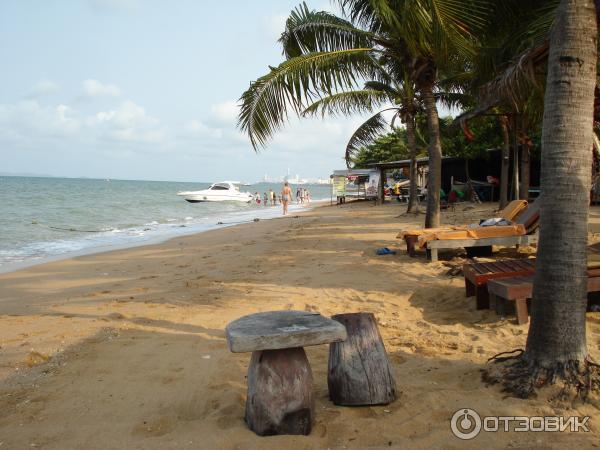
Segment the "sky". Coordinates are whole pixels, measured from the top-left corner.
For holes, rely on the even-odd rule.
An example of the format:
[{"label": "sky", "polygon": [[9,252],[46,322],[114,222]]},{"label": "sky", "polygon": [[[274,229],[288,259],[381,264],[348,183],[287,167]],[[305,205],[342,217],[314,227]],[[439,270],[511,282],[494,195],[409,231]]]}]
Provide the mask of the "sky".
[{"label": "sky", "polygon": [[[278,65],[283,59],[277,40],[283,29],[286,17],[301,0],[233,0],[217,2],[178,0],[170,2],[159,0],[0,0],[0,59],[3,69],[0,73],[0,172],[50,174],[55,176],[184,181],[213,181],[232,179],[253,182],[267,174],[271,177],[285,175],[288,170],[305,178],[328,177],[332,170],[345,167],[343,157],[346,142],[365,117],[293,120],[257,154],[246,137],[237,129],[238,99],[251,81],[268,72],[268,65]],[[329,0],[307,0],[309,7],[318,10],[334,10]]]}]

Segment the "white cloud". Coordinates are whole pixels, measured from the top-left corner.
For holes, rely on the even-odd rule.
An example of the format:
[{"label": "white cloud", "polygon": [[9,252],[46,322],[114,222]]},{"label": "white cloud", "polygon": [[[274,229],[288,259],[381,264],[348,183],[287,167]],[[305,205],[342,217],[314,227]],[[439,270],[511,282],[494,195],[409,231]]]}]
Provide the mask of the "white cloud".
[{"label": "white cloud", "polygon": [[93,118],[88,120],[88,124],[93,126],[98,125],[102,131],[101,137],[116,141],[133,142],[154,143],[158,144],[166,142],[167,134],[167,129],[161,125],[158,118],[148,115],[144,108],[138,105],[131,100],[127,100],[116,109],[107,111],[101,111],[95,114]]},{"label": "white cloud", "polygon": [[12,137],[10,139],[20,141],[25,140],[29,141],[38,137],[45,138],[60,138],[72,136],[79,131],[81,124],[79,120],[73,112],[68,106],[61,104],[54,106],[43,106],[36,100],[26,100],[10,105],[0,105],[0,135]]},{"label": "white cloud", "polygon": [[59,90],[59,86],[55,83],[49,80],[41,80],[35,84],[30,90],[27,96],[30,98],[40,97],[41,96],[54,93]]},{"label": "white cloud", "polygon": [[[45,148],[44,142],[49,139],[61,139],[60,145],[65,145],[85,147],[85,143],[108,141],[118,144],[155,144],[154,150],[168,145],[168,129],[160,123],[159,119],[148,114],[145,109],[131,101],[125,101],[117,108],[88,115],[83,114],[67,105],[43,106],[36,100],[25,100],[15,104],[0,105],[0,142],[9,142],[14,146],[37,148]],[[142,149],[152,151],[151,147]]]},{"label": "white cloud", "polygon": [[83,82],[83,89],[86,96],[93,97],[110,96],[114,97],[120,95],[120,89],[116,86],[112,84],[104,84],[96,80],[92,79],[88,79]]},{"label": "white cloud", "polygon": [[211,110],[213,117],[222,122],[231,123],[235,124],[239,113],[239,106],[236,101],[232,100],[228,100],[214,105],[211,108]]},{"label": "white cloud", "polygon": [[214,128],[197,119],[194,119],[187,122],[184,126],[185,134],[184,132],[184,137],[193,139],[198,138],[206,137],[216,139],[221,139],[223,136],[223,130],[219,128]]}]

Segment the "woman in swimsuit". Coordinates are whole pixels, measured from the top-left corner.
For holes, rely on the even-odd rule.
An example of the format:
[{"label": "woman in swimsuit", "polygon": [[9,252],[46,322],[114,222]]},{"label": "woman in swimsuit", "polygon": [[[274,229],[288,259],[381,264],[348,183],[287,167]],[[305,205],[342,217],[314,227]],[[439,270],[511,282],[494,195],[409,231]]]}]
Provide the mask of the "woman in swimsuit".
[{"label": "woman in swimsuit", "polygon": [[292,191],[291,190],[289,186],[288,182],[285,182],[283,189],[281,193],[281,200],[283,207],[283,213],[285,216],[288,212],[288,204],[291,200]]}]

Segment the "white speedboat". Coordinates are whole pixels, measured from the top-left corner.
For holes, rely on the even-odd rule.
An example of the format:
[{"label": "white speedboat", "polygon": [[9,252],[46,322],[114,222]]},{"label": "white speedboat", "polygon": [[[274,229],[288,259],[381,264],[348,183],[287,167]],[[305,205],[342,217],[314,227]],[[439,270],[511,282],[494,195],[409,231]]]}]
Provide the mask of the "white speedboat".
[{"label": "white speedboat", "polygon": [[249,203],[254,199],[253,195],[248,192],[240,192],[238,184],[233,182],[225,181],[226,182],[213,183],[208,189],[197,191],[190,191],[180,192],[176,195],[183,197],[187,201],[192,203],[201,202],[213,202],[232,201]]}]

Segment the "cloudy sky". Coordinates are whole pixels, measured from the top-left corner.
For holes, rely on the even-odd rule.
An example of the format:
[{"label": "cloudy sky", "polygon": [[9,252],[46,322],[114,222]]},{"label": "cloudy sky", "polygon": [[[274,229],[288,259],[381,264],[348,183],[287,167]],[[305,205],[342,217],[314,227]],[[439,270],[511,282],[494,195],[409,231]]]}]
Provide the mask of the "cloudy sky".
[{"label": "cloudy sky", "polygon": [[[276,42],[288,13],[300,0],[231,0],[222,2],[141,0],[0,1],[0,60],[3,66],[0,91],[0,172],[22,172],[107,178],[202,181],[230,178],[255,181],[266,173],[272,176],[285,175],[287,168],[303,177],[326,177],[333,168],[342,168],[345,143],[362,118],[293,121],[259,155],[253,151],[247,139],[236,128],[237,100],[250,82],[281,61],[281,51]],[[328,0],[315,0],[308,3],[314,9],[332,9]]]}]

